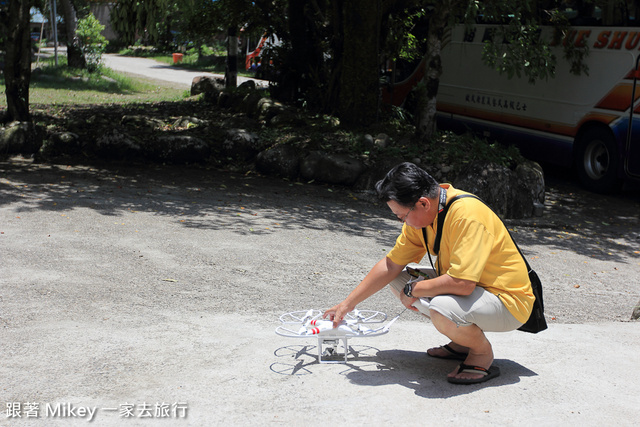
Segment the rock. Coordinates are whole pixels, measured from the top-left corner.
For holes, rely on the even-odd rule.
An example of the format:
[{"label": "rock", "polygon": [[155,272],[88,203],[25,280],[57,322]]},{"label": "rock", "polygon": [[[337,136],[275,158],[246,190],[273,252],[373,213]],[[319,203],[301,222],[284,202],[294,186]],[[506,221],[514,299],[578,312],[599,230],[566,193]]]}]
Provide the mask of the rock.
[{"label": "rock", "polygon": [[196,76],[192,81],[190,94],[193,96],[203,93],[208,93],[215,94],[216,97],[224,88],[224,81],[223,79],[206,76]]},{"label": "rock", "polygon": [[386,148],[389,144],[390,139],[388,135],[383,133],[380,133],[375,137],[374,144],[376,146],[379,148]]},{"label": "rock", "polygon": [[319,151],[314,151],[302,160],[300,167],[300,174],[303,179],[308,180],[314,180],[331,184],[344,185],[349,186],[355,183],[366,168],[363,162],[348,155],[344,154],[330,154]]},{"label": "rock", "polygon": [[542,172],[536,163],[528,162],[532,164],[525,165],[517,172],[504,167],[493,164],[485,164],[473,163],[454,180],[455,187],[472,193],[484,200],[501,218],[521,218],[533,216],[539,209],[534,206],[534,198],[532,194],[536,194],[535,199],[539,204],[541,199],[544,203],[544,180]]},{"label": "rock", "polygon": [[268,122],[275,116],[285,111],[286,109],[284,105],[278,102],[276,102],[268,98],[262,98],[258,103],[257,107],[258,111],[258,116],[259,120],[263,120]]},{"label": "rock", "polygon": [[256,88],[256,84],[254,80],[246,80],[237,87],[241,91],[254,91]]},{"label": "rock", "polygon": [[404,161],[402,158],[394,157],[385,157],[371,167],[369,167],[361,174],[356,182],[353,186],[354,191],[360,192],[368,199],[375,202],[377,199],[377,195],[375,191],[375,185],[379,180],[383,179],[392,168]]},{"label": "rock", "polygon": [[160,129],[165,126],[164,122],[160,120],[142,115],[125,115],[122,119],[121,124],[125,126],[140,128],[145,128],[149,129],[154,130]]},{"label": "rock", "polygon": [[142,147],[137,141],[127,134],[122,132],[117,129],[111,129],[98,137],[95,143],[95,150],[97,155],[104,158],[121,160],[125,159],[140,158],[142,151]]},{"label": "rock", "polygon": [[258,105],[260,101],[263,97],[259,91],[253,90],[245,95],[242,101],[242,112],[251,117],[254,117],[258,115]]},{"label": "rock", "polygon": [[81,118],[70,118],[70,125],[76,126],[80,128],[92,128],[101,127],[112,128],[113,124],[111,117],[104,116],[97,114],[99,115],[93,115],[87,119],[85,123],[83,123]]},{"label": "rock", "polygon": [[274,116],[268,121],[269,126],[272,127],[298,126],[304,125],[304,122],[300,115],[292,111],[286,110]]},{"label": "rock", "polygon": [[233,108],[238,98],[238,96],[233,96],[235,95],[228,91],[223,91],[221,92],[220,92],[217,98],[217,105],[222,108]]},{"label": "rock", "polygon": [[147,157],[157,161],[176,164],[199,163],[205,162],[211,156],[211,149],[208,144],[196,137],[185,135],[164,135],[157,138],[157,140],[145,146],[145,153]]},{"label": "rock", "polygon": [[222,144],[222,151],[224,155],[238,160],[247,161],[252,159],[261,151],[260,140],[257,134],[248,131],[244,129],[230,129],[227,130],[225,139]]},{"label": "rock", "polygon": [[205,124],[205,122],[204,121],[194,117],[179,117],[173,124],[174,129],[175,128],[189,128],[193,126],[196,126]]},{"label": "rock", "polygon": [[259,172],[268,175],[274,175],[293,180],[297,178],[299,173],[301,153],[297,148],[291,145],[279,145],[261,152],[257,155],[256,162],[256,167]]},{"label": "rock", "polygon": [[363,147],[365,151],[369,151],[370,152],[374,149],[375,145],[373,137],[369,134],[365,134],[363,137],[362,142]]},{"label": "rock", "polygon": [[35,154],[41,148],[43,141],[43,136],[41,131],[31,122],[12,122],[4,128],[0,128],[0,155],[20,154],[27,155]]},{"label": "rock", "polygon": [[40,160],[52,159],[63,156],[74,156],[81,153],[81,145],[77,134],[70,132],[57,132],[50,134],[49,138],[44,142],[38,153],[38,156]]},{"label": "rock", "polygon": [[640,319],[640,301],[639,301],[634,308],[632,312],[631,319],[632,320],[636,320]]},{"label": "rock", "polygon": [[517,166],[515,172],[518,180],[522,185],[524,191],[528,191],[531,195],[534,203],[541,204],[543,205],[545,200],[545,189],[544,172],[542,168],[538,163],[531,161],[525,161],[525,162]]},{"label": "rock", "polygon": [[472,163],[469,167],[462,172],[454,181],[453,185],[457,188],[474,194],[480,198],[492,208],[500,217],[505,218],[508,211],[508,200],[511,193],[511,185],[513,176],[511,172],[508,168],[492,164],[487,165],[478,163]]}]

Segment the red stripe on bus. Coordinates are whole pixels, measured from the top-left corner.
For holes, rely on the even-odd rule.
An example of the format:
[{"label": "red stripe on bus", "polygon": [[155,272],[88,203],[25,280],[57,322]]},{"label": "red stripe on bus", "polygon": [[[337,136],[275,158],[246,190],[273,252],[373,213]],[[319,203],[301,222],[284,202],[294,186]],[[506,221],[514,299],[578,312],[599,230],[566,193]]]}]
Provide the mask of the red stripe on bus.
[{"label": "red stripe on bus", "polygon": [[[596,108],[607,109],[617,111],[624,111],[630,108],[633,85],[624,83],[615,87],[601,100],[596,104]],[[640,90],[636,90],[635,99],[634,101],[640,99]]]}]

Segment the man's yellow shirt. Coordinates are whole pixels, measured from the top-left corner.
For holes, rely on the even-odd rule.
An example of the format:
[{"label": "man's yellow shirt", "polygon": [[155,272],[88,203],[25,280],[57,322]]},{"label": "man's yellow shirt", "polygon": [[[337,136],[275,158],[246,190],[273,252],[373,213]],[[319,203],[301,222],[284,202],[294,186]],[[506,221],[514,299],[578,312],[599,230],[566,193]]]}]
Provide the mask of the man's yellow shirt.
[{"label": "man's yellow shirt", "polygon": [[[402,232],[398,237],[394,247],[387,256],[393,262],[400,265],[419,263],[426,254],[427,247],[430,253],[437,256],[437,268],[439,274],[447,274],[455,278],[473,281],[493,294],[497,295],[517,320],[524,323],[528,320],[535,301],[525,263],[503,222],[481,201],[475,198],[464,198],[453,203],[450,207],[444,222],[439,254],[434,254],[433,250],[438,218],[427,229],[427,244],[425,244],[422,231],[404,224]],[[458,190],[447,184],[441,184],[447,191],[447,203],[455,196],[468,193]]]}]

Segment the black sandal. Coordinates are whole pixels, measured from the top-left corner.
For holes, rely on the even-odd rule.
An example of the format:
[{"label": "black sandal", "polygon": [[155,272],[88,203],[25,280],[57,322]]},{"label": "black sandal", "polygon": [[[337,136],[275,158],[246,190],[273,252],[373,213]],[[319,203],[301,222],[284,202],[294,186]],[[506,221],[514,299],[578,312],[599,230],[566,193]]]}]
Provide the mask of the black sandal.
[{"label": "black sandal", "polygon": [[428,355],[435,358],[446,359],[451,359],[463,361],[467,359],[468,354],[469,353],[456,351],[447,344],[447,345],[440,346],[439,349],[442,349],[449,353],[443,356],[439,356],[430,354],[427,352]]},{"label": "black sandal", "polygon": [[459,365],[458,372],[455,374],[457,375],[461,373],[478,374],[482,374],[483,376],[479,378],[473,379],[461,379],[453,377],[448,377],[448,382],[455,384],[476,384],[484,382],[496,377],[500,376],[500,371],[498,367],[492,366],[487,369],[477,366],[467,365],[463,363]]}]

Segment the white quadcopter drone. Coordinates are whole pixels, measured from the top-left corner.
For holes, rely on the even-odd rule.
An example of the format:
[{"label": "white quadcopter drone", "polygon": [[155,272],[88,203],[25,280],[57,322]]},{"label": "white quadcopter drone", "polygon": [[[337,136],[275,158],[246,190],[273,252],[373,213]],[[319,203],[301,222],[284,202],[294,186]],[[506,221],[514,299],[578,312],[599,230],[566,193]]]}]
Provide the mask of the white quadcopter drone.
[{"label": "white quadcopter drone", "polygon": [[[347,314],[335,329],[332,320],[322,319],[323,311],[311,309],[307,311],[296,311],[283,314],[279,319],[283,324],[274,331],[279,335],[292,338],[308,338],[315,335],[318,340],[318,363],[343,363],[339,360],[327,360],[322,358],[336,355],[341,340],[344,351],[344,363],[348,362],[348,339],[355,337],[371,337],[386,334],[391,326],[399,317],[401,313],[384,326],[380,325],[387,320],[387,315],[383,312],[367,310],[355,310]],[[379,325],[373,328],[369,325]]]}]

